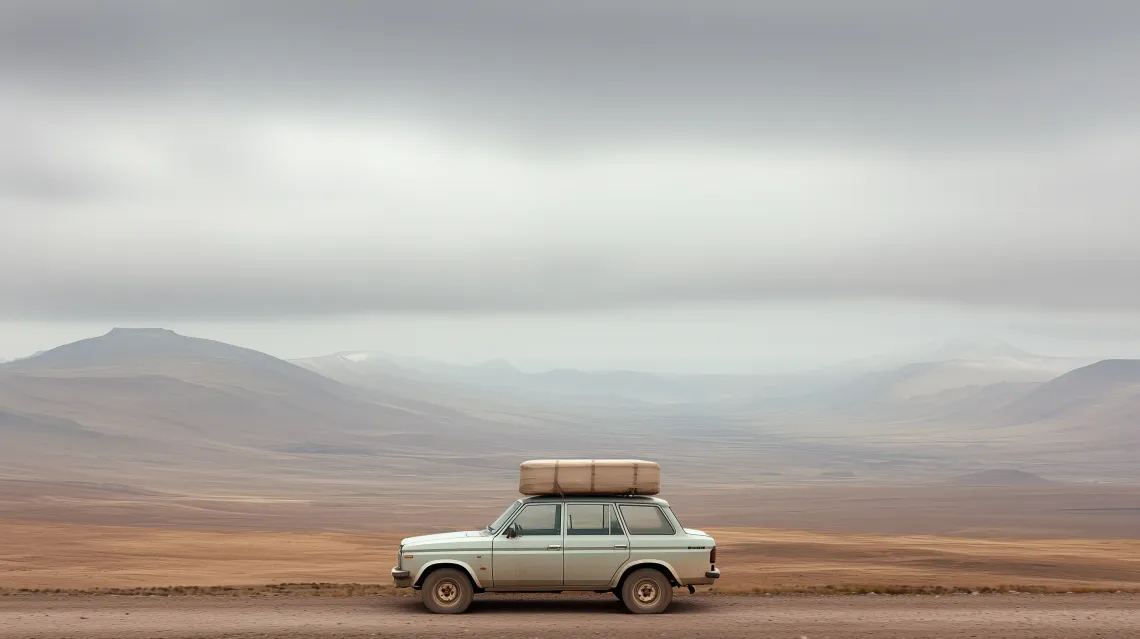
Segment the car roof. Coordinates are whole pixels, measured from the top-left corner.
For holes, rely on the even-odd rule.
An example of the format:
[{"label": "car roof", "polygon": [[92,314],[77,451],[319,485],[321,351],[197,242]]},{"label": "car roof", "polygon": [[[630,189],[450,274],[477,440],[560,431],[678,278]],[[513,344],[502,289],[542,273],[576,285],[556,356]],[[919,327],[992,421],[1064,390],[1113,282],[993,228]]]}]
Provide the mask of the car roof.
[{"label": "car roof", "polygon": [[599,494],[597,495],[542,495],[525,497],[521,500],[528,503],[549,501],[582,502],[611,502],[655,504],[668,507],[667,501],[657,497],[633,495],[615,495]]}]

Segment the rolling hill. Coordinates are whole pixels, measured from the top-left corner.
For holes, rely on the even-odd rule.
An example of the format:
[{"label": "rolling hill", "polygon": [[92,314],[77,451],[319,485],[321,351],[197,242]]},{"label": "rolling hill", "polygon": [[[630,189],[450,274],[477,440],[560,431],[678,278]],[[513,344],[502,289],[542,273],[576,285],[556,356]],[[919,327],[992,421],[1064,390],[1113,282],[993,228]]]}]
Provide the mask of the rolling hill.
[{"label": "rolling hill", "polygon": [[1004,361],[951,360],[942,362],[914,363],[892,370],[867,374],[858,380],[832,392],[831,396],[838,406],[903,401],[968,387],[982,387],[997,384],[1045,382],[1057,375],[1051,371],[1027,366],[1009,365]]},{"label": "rolling hill", "polygon": [[347,398],[357,394],[354,390],[325,377],[260,352],[210,340],[183,336],[165,329],[131,329],[115,328],[105,335],[72,343],[19,360],[0,365],[0,373],[42,377],[114,377],[160,375],[214,387],[237,386],[249,384],[266,391],[284,393],[296,392],[321,393],[336,397]]},{"label": "rolling hill", "polygon": [[[73,343],[21,360],[0,365],[0,428],[6,444],[0,452],[0,466],[53,472],[106,474],[145,466],[150,472],[191,467],[254,471],[296,461],[304,453],[345,453],[369,455],[398,448],[392,441],[419,441],[422,450],[424,437],[456,430],[450,426],[463,417],[447,407],[388,398],[355,388],[260,352],[158,329],[116,329],[105,335]],[[441,440],[462,445],[462,432]]]},{"label": "rolling hill", "polygon": [[954,342],[943,345],[925,354],[931,359],[864,373],[852,381],[802,398],[801,406],[837,413],[872,414],[887,418],[939,419],[961,417],[980,417],[1014,402],[1043,384],[1082,365],[1083,360],[1032,355],[999,340]]},{"label": "rolling hill", "polygon": [[1140,444],[1140,360],[1103,360],[1070,372],[1040,386],[1030,393],[998,412],[1001,422],[1007,425],[1038,425],[1041,432],[1068,432],[1085,440],[1107,440]]},{"label": "rolling hill", "polygon": [[965,486],[1030,486],[1051,485],[1057,483],[1033,473],[1012,469],[987,469],[987,470],[961,475],[951,478],[947,483],[952,485]]}]

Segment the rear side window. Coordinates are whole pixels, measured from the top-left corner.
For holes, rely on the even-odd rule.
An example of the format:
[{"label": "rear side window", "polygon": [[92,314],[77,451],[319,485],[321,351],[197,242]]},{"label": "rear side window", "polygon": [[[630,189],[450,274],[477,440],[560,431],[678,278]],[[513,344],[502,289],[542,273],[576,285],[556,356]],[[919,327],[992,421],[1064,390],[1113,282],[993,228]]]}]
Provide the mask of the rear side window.
[{"label": "rear side window", "polygon": [[620,510],[630,535],[674,535],[675,531],[663,512],[657,506],[621,505]]},{"label": "rear side window", "polygon": [[625,535],[611,505],[605,504],[568,504],[567,509],[567,535]]}]

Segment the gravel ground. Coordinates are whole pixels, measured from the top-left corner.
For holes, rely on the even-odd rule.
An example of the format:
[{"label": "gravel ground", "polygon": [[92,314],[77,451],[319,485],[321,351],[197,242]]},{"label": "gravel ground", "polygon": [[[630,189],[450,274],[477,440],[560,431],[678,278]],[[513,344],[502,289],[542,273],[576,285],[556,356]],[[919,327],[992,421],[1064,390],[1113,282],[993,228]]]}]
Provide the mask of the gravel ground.
[{"label": "gravel ground", "polygon": [[956,638],[1140,638],[1140,594],[881,596],[678,596],[666,615],[630,615],[610,596],[479,596],[468,614],[453,616],[427,614],[417,597],[332,598],[300,597],[198,597],[14,596],[0,598],[0,639],[59,638],[187,638],[464,637],[546,638],[555,637],[755,637],[829,639],[873,637],[877,639]]}]

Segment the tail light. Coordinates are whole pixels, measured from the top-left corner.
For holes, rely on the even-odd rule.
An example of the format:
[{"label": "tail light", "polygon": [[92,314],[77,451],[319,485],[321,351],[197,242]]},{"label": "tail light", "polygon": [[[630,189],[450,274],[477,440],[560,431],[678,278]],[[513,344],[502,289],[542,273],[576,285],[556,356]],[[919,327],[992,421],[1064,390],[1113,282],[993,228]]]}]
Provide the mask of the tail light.
[{"label": "tail light", "polygon": [[715,566],[716,562],[716,547],[714,546],[710,552],[710,564]]}]

